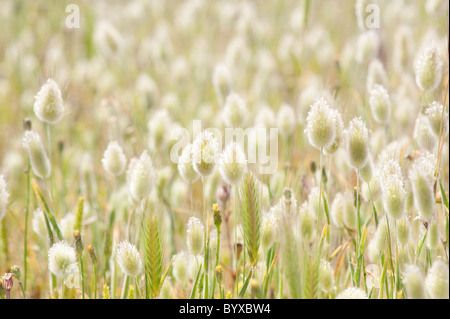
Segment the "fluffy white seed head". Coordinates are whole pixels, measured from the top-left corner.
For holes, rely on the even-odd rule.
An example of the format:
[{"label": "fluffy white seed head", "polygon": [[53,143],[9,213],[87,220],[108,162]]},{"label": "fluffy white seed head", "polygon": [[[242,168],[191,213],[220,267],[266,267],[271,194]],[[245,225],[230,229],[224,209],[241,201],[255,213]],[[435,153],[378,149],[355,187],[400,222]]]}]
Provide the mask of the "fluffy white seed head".
[{"label": "fluffy white seed head", "polygon": [[404,183],[402,179],[399,175],[393,174],[387,176],[382,182],[382,194],[383,204],[384,208],[391,218],[396,219],[400,219],[405,211],[406,207],[406,198],[407,194],[406,192]]},{"label": "fluffy white seed head", "polygon": [[428,233],[426,238],[427,242],[427,247],[432,251],[438,248],[440,241],[439,231],[437,222],[438,221],[434,220],[429,223],[428,228]]},{"label": "fluffy white seed head", "polygon": [[53,245],[49,250],[48,254],[49,262],[49,270],[55,275],[60,278],[64,278],[70,273],[73,266],[77,267],[77,259],[75,249],[70,245],[66,242],[58,242]]},{"label": "fluffy white seed head", "polygon": [[9,194],[4,176],[2,175],[0,175],[0,221],[3,219],[6,214],[8,203]]},{"label": "fluffy white seed head", "polygon": [[335,135],[333,143],[325,148],[324,150],[325,154],[330,155],[334,154],[339,148],[343,139],[344,139],[344,125],[341,114],[338,110],[334,109],[332,109],[333,114],[334,112],[335,122]]},{"label": "fluffy white seed head", "polygon": [[319,285],[321,289],[325,292],[327,292],[331,291],[334,287],[334,272],[329,262],[324,260],[321,260],[319,268]]},{"label": "fluffy white seed head", "polygon": [[[443,111],[443,105],[435,101],[429,105],[425,111],[426,118],[432,131],[437,138],[439,138],[443,132],[448,133],[449,125],[449,115],[447,107]],[[441,125],[441,118],[442,120],[442,128]]]},{"label": "fluffy white seed head", "polygon": [[430,152],[434,152],[434,151],[437,146],[438,141],[430,126],[429,122],[424,115],[419,115],[416,120],[413,135],[414,140],[421,149],[424,149]]},{"label": "fluffy white seed head", "polygon": [[425,288],[427,293],[431,298],[436,299],[449,299],[449,268],[447,264],[441,260],[436,259],[429,270],[425,280]]},{"label": "fluffy white seed head", "polygon": [[373,117],[374,117],[375,121],[381,124],[385,124],[389,122],[390,118],[391,106],[389,95],[387,90],[382,86],[376,83],[370,92],[369,103]]},{"label": "fluffy white seed head", "polygon": [[418,266],[414,265],[406,265],[405,270],[403,274],[403,282],[405,286],[406,290],[406,295],[408,299],[424,299],[424,278],[423,274],[421,270]]},{"label": "fluffy white seed head", "polygon": [[172,120],[167,109],[160,109],[155,112],[151,117],[147,125],[149,133],[149,146],[151,149],[160,150],[164,146],[165,146],[168,139],[168,131],[172,125]]},{"label": "fluffy white seed head", "polygon": [[178,170],[181,176],[185,182],[189,183],[193,183],[194,182],[199,178],[199,174],[195,171],[193,164],[192,144],[189,144],[185,146],[179,159],[178,166]]},{"label": "fluffy white seed head", "polygon": [[361,288],[350,287],[340,293],[336,298],[337,299],[368,299],[368,297],[364,290],[360,289]]},{"label": "fluffy white seed head", "polygon": [[51,165],[43,144],[39,135],[32,131],[26,131],[23,140],[23,146],[27,151],[34,174],[40,178],[45,179],[49,177],[51,173]]},{"label": "fluffy white seed head", "polygon": [[293,134],[295,130],[296,126],[296,117],[294,109],[290,105],[286,104],[283,104],[279,110],[277,116],[277,125],[280,135],[284,137],[287,137]]},{"label": "fluffy white seed head", "polygon": [[227,183],[231,185],[235,185],[239,183],[241,179],[247,168],[247,160],[245,155],[242,149],[239,145],[233,142],[228,144],[222,154],[219,160],[219,170],[222,177]]},{"label": "fluffy white seed head", "polygon": [[151,191],[156,179],[153,166],[153,163],[147,151],[148,150],[144,150],[139,158],[134,158],[130,161],[127,172],[127,181],[129,189],[130,194],[134,200],[139,201],[144,197],[150,194]]},{"label": "fluffy white seed head", "polygon": [[370,200],[374,201],[378,200],[381,196],[381,185],[377,170],[376,171],[373,177],[369,183],[364,182],[361,188],[361,194],[365,201],[370,201]]},{"label": "fluffy white seed head", "polygon": [[243,126],[246,120],[247,115],[248,111],[245,101],[236,93],[231,93],[227,96],[223,112],[223,116],[224,124],[228,127],[235,128]]},{"label": "fluffy white seed head", "polygon": [[416,78],[416,83],[421,90],[426,91],[431,91],[435,89],[439,84],[441,80],[443,71],[443,65],[436,45],[432,41],[431,44],[424,45],[417,55],[415,60],[414,67]]},{"label": "fluffy white seed head", "polygon": [[61,90],[57,84],[53,79],[48,79],[46,83],[42,86],[35,97],[35,102],[33,107],[36,115],[41,121],[51,124],[55,124],[61,120],[64,115],[64,108]]},{"label": "fluffy white seed head", "polygon": [[121,147],[117,141],[110,141],[105,151],[102,159],[102,163],[105,170],[109,173],[115,176],[121,175],[124,171],[126,167],[127,160],[125,155]]},{"label": "fluffy white seed head", "polygon": [[433,189],[434,179],[434,172],[436,161],[434,155],[428,152],[423,152],[414,162],[411,167],[409,174],[410,179],[414,196],[414,202],[415,206],[418,211],[420,216],[426,219],[430,219],[433,216],[435,204],[435,197]]},{"label": "fluffy white seed head", "polygon": [[119,243],[117,247],[116,256],[118,262],[121,268],[124,273],[131,277],[135,277],[141,273],[142,269],[142,262],[141,257],[136,247],[136,246],[125,240]]},{"label": "fluffy white seed head", "polygon": [[361,118],[354,118],[349,124],[348,128],[345,130],[346,142],[347,160],[350,166],[355,169],[359,169],[363,167],[366,163],[369,157],[369,132],[365,124]]},{"label": "fluffy white seed head", "polygon": [[195,170],[200,176],[205,177],[211,174],[213,171],[217,162],[219,153],[219,146],[217,140],[210,131],[205,130],[196,137],[193,143],[192,151],[193,157],[193,165]]},{"label": "fluffy white seed head", "polygon": [[336,133],[336,123],[335,114],[326,100],[323,97],[318,99],[312,104],[306,120],[307,121],[306,130],[308,137],[309,141],[315,148],[319,149],[325,148],[331,146],[335,139]]},{"label": "fluffy white seed head", "polygon": [[204,243],[204,227],[200,219],[195,217],[191,217],[188,221],[187,230],[187,243],[190,253],[194,255],[202,254]]},{"label": "fluffy white seed head", "polygon": [[373,166],[373,162],[372,157],[369,153],[369,158],[366,163],[360,170],[360,175],[363,181],[367,183],[370,183],[371,179],[372,181],[374,167]]},{"label": "fluffy white seed head", "polygon": [[263,217],[261,229],[261,246],[264,252],[265,251],[266,251],[271,248],[271,247],[275,240],[277,232],[277,220],[272,210],[267,213]]}]

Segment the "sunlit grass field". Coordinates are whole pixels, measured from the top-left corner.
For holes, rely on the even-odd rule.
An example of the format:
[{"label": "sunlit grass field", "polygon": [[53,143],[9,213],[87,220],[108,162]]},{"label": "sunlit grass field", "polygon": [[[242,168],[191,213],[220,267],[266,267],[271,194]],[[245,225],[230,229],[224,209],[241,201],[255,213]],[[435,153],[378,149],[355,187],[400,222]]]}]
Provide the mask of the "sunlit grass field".
[{"label": "sunlit grass field", "polygon": [[[0,21],[0,299],[175,299],[184,298],[207,299],[449,299],[449,96],[449,9],[446,1],[321,0],[209,1],[204,0],[60,1],[1,1]],[[231,129],[244,134],[243,139],[228,140],[226,132]]]}]

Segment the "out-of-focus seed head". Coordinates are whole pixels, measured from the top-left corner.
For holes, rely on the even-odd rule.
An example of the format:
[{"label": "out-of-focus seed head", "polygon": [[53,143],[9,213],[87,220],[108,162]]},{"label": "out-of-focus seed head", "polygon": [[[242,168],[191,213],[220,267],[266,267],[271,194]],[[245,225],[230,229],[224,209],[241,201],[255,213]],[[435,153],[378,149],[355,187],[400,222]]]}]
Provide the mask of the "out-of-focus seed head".
[{"label": "out-of-focus seed head", "polygon": [[97,46],[101,53],[107,57],[111,57],[118,54],[123,51],[124,47],[124,39],[117,29],[112,24],[107,21],[103,20],[104,21],[99,21],[95,27],[94,34],[94,42]]},{"label": "out-of-focus seed head", "polygon": [[45,238],[47,235],[47,230],[45,222],[44,212],[39,208],[37,208],[33,213],[32,225],[34,232],[40,236],[40,237]]},{"label": "out-of-focus seed head", "polygon": [[247,160],[245,155],[241,147],[237,143],[233,142],[228,144],[223,152],[220,157],[219,162],[219,170],[221,175],[225,182],[231,185],[237,185],[240,181],[247,168]]},{"label": "out-of-focus seed head", "polygon": [[377,59],[375,59],[370,62],[368,69],[367,81],[366,86],[367,92],[371,92],[371,91],[377,84],[382,86],[386,88],[388,87],[388,80],[386,72],[382,62]]},{"label": "out-of-focus seed head", "polygon": [[436,259],[429,270],[425,280],[425,286],[426,292],[431,298],[436,299],[449,299],[449,268],[447,264],[441,260]]},{"label": "out-of-focus seed head", "polygon": [[204,257],[200,255],[194,255],[190,254],[189,257],[189,265],[188,263],[189,269],[189,277],[194,281],[195,281],[197,273],[198,273],[200,267],[202,267],[204,261]]},{"label": "out-of-focus seed head", "polygon": [[3,219],[6,214],[7,210],[9,194],[4,176],[2,175],[0,175],[0,221]]},{"label": "out-of-focus seed head", "polygon": [[435,219],[434,221],[430,222],[428,226],[428,232],[426,240],[427,240],[427,247],[432,251],[438,248],[440,242],[438,225]]},{"label": "out-of-focus seed head", "polygon": [[336,133],[336,124],[335,113],[331,111],[331,109],[327,101],[322,97],[321,97],[312,104],[309,112],[307,118],[306,132],[308,136],[309,141],[315,148],[319,149],[325,148],[331,146],[335,139]]},{"label": "out-of-focus seed head", "polygon": [[172,297],[172,289],[171,278],[167,276],[161,288],[161,294],[160,294],[162,299],[171,299]]},{"label": "out-of-focus seed head", "polygon": [[67,213],[60,221],[60,228],[63,236],[66,241],[71,241],[73,237],[74,224],[75,218],[74,214],[70,213]]},{"label": "out-of-focus seed head", "polygon": [[198,255],[202,253],[204,244],[204,227],[200,219],[195,217],[191,217],[188,221],[187,230],[187,243],[190,253],[194,255]]},{"label": "out-of-focus seed head", "polygon": [[407,194],[405,188],[404,183],[401,177],[397,175],[389,175],[382,183],[382,194],[383,204],[384,208],[391,218],[396,219],[400,219],[403,215],[405,211],[406,207],[406,196]]},{"label": "out-of-focus seed head", "polygon": [[329,262],[324,260],[321,260],[319,270],[319,283],[320,287],[324,292],[328,292],[332,290],[334,287],[334,272]]},{"label": "out-of-focus seed head", "polygon": [[102,159],[102,163],[105,170],[109,173],[115,176],[121,175],[124,171],[126,167],[127,160],[125,154],[120,146],[117,141],[110,141],[105,151]]},{"label": "out-of-focus seed head", "polygon": [[414,67],[416,78],[416,83],[421,90],[426,91],[431,91],[435,89],[439,84],[441,80],[443,71],[443,64],[440,57],[436,44],[433,42],[424,44],[422,48],[418,53],[415,60]]},{"label": "out-of-focus seed head", "polygon": [[369,183],[364,182],[361,188],[361,194],[365,201],[377,201],[381,196],[382,192],[381,191],[381,185],[379,177],[376,173]]},{"label": "out-of-focus seed head", "polygon": [[49,270],[55,275],[60,278],[64,278],[72,271],[72,267],[77,267],[77,261],[76,252],[74,248],[66,242],[58,242],[53,245],[49,250],[48,254],[49,262]]},{"label": "out-of-focus seed head", "polygon": [[[443,105],[435,101],[429,105],[425,111],[426,118],[432,131],[438,139],[444,131],[447,136],[449,128],[449,116],[448,109],[443,107]],[[441,126],[442,123],[442,128]]]},{"label": "out-of-focus seed head", "polygon": [[275,240],[277,232],[277,221],[275,216],[273,212],[269,211],[268,213],[263,216],[262,224],[261,229],[261,246],[263,250],[263,251],[267,251],[271,247]]},{"label": "out-of-focus seed head", "polygon": [[244,100],[236,93],[231,93],[227,96],[223,112],[223,116],[224,124],[228,127],[234,128],[238,127],[242,127],[245,123],[248,112],[246,104]]},{"label": "out-of-focus seed head", "polygon": [[127,172],[127,181],[129,189],[130,194],[134,200],[139,201],[146,196],[150,194],[151,191],[156,179],[152,161],[147,151],[148,150],[144,150],[139,158],[132,158],[129,164]]},{"label": "out-of-focus seed head", "polygon": [[[325,211],[322,196],[319,187],[315,187],[313,188],[312,188],[310,193],[308,196],[308,205],[309,211],[313,213],[317,216],[324,214],[325,214]],[[321,201],[321,203],[319,206],[319,201]],[[320,210],[319,212],[319,208],[320,206]]]},{"label": "out-of-focus seed head", "polygon": [[414,140],[421,149],[424,149],[430,152],[434,152],[437,146],[437,140],[436,136],[430,126],[429,122],[424,115],[419,115],[416,120],[413,135]]},{"label": "out-of-focus seed head", "polygon": [[186,253],[182,251],[174,256],[173,259],[173,275],[176,280],[183,284],[186,283],[189,275],[188,271],[189,257]]},{"label": "out-of-focus seed head", "polygon": [[199,174],[194,170],[193,163],[192,148],[192,144],[189,144],[185,146],[179,159],[178,166],[178,170],[181,176],[185,182],[189,183],[193,183],[194,182],[199,178]]},{"label": "out-of-focus seed head", "polygon": [[349,123],[349,127],[345,130],[346,142],[347,160],[350,166],[355,169],[361,169],[366,163],[369,157],[369,132],[365,124],[361,118],[355,118]]},{"label": "out-of-focus seed head", "polygon": [[418,266],[414,265],[406,265],[405,270],[403,274],[403,282],[405,286],[406,290],[407,298],[410,299],[424,299],[425,295],[424,294],[424,278],[423,274],[421,270]]},{"label": "out-of-focus seed head", "polygon": [[334,198],[332,203],[331,206],[330,215],[331,213],[331,219],[334,225],[338,228],[342,228],[344,225],[344,221],[345,201],[346,201],[345,197],[343,193],[337,193]]},{"label": "out-of-focus seed head", "polygon": [[255,127],[272,128],[276,127],[276,118],[275,114],[272,109],[268,106],[264,105],[260,107],[255,119]]},{"label": "out-of-focus seed head", "polygon": [[192,151],[193,161],[193,166],[195,170],[200,176],[205,177],[211,174],[215,167],[219,154],[219,146],[217,140],[210,131],[205,130],[196,137],[193,143]]},{"label": "out-of-focus seed head", "polygon": [[389,95],[386,89],[381,85],[375,84],[370,92],[369,103],[373,117],[374,117],[375,121],[381,124],[385,124],[389,122],[390,118],[391,106]]},{"label": "out-of-focus seed head", "polygon": [[353,196],[349,193],[346,193],[343,200],[343,220],[345,225],[350,229],[357,229],[358,222],[357,217],[357,212],[356,208],[354,204]]},{"label": "out-of-focus seed head", "polygon": [[173,125],[169,112],[165,109],[160,109],[155,112],[151,117],[147,125],[149,133],[149,139],[150,141],[149,146],[151,149],[160,150],[166,145],[168,139],[168,135],[167,133]]},{"label": "out-of-focus seed head", "polygon": [[393,56],[392,54],[393,63],[392,64],[397,73],[401,74],[405,72],[410,69],[411,62],[411,58],[413,47],[413,38],[410,26],[406,26],[404,25],[397,28],[394,35],[394,39]]},{"label": "out-of-focus seed head", "polygon": [[372,157],[369,153],[369,158],[366,163],[360,170],[360,175],[363,181],[367,183],[370,183],[371,179],[372,181],[373,173],[373,162]]},{"label": "out-of-focus seed head", "polygon": [[420,216],[426,219],[430,219],[433,216],[435,204],[435,197],[433,189],[434,177],[434,172],[436,161],[435,156],[428,152],[422,152],[420,156],[413,163],[409,173],[409,176],[411,183],[414,196],[414,202],[415,206],[418,211]]},{"label": "out-of-focus seed head", "polygon": [[280,135],[284,137],[287,137],[293,134],[295,130],[296,126],[296,117],[294,109],[290,105],[286,104],[283,104],[279,110],[277,116],[277,125]]},{"label": "out-of-focus seed head", "polygon": [[51,124],[55,124],[61,120],[64,114],[64,108],[61,90],[57,84],[53,79],[48,79],[46,83],[41,87],[39,91],[35,97],[35,102],[33,107],[36,115],[41,121]]},{"label": "out-of-focus seed head", "polygon": [[116,257],[121,268],[124,273],[131,277],[135,277],[141,273],[143,267],[141,257],[136,247],[136,246],[125,240],[118,244],[116,253]]},{"label": "out-of-focus seed head", "polygon": [[223,64],[219,64],[214,68],[213,77],[213,84],[216,94],[219,98],[219,101],[222,105],[222,102],[224,99],[231,91],[232,86],[231,81],[231,76],[229,70],[227,66]]},{"label": "out-of-focus seed head", "polygon": [[316,220],[314,214],[310,213],[308,209],[302,207],[300,217],[300,228],[302,240],[305,242],[311,242],[315,236],[315,232]]},{"label": "out-of-focus seed head", "polygon": [[403,217],[397,221],[397,237],[399,244],[404,245],[408,244],[410,236],[410,225],[407,218],[405,216]]},{"label": "out-of-focus seed head", "polygon": [[360,289],[361,288],[350,287],[340,293],[336,298],[337,299],[368,299],[368,297],[364,290]]},{"label": "out-of-focus seed head", "polygon": [[339,148],[344,137],[344,125],[341,114],[338,110],[334,109],[332,109],[333,114],[334,112],[335,122],[335,135],[333,143],[325,148],[324,150],[325,154],[330,155],[334,154]]},{"label": "out-of-focus seed head", "polygon": [[40,137],[36,132],[30,131],[26,131],[23,140],[23,146],[26,150],[28,154],[30,160],[31,166],[35,175],[42,179],[45,179],[49,177],[51,173],[51,165],[43,144]]},{"label": "out-of-focus seed head", "polygon": [[366,63],[372,60],[377,54],[379,50],[380,42],[378,35],[372,30],[360,34],[357,40],[356,46],[355,59],[358,64]]},{"label": "out-of-focus seed head", "polygon": [[379,223],[376,231],[374,237],[375,244],[378,251],[385,251],[385,250],[388,246],[388,242],[389,238],[388,233],[388,226],[386,218],[383,218]]}]

